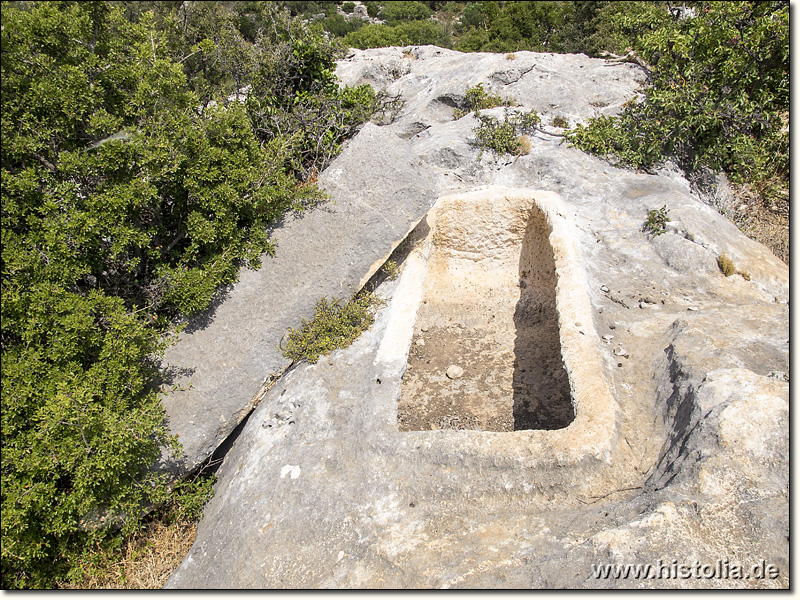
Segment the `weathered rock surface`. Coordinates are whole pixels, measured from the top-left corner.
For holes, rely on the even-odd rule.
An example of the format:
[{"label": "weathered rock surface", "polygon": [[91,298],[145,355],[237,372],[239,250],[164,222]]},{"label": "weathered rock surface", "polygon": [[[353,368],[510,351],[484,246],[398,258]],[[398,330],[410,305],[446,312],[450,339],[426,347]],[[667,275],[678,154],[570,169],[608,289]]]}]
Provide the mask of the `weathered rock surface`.
[{"label": "weathered rock surface", "polygon": [[168,462],[164,468],[180,473],[192,469],[209,457],[250,411],[273,376],[281,373],[290,363],[279,351],[281,338],[290,327],[300,327],[301,319],[313,316],[315,303],[323,296],[347,299],[366,282],[434,202],[435,193],[431,180],[421,171],[406,142],[400,141],[391,133],[369,124],[321,177],[319,182],[330,195],[330,201],[298,218],[290,216],[274,232],[278,247],[275,257],[265,257],[260,271],[243,271],[223,302],[189,325],[178,343],[166,350],[164,365],[172,373],[175,389],[164,399],[171,432],[179,435],[186,457],[181,463]]},{"label": "weathered rock surface", "polygon": [[[596,110],[612,110],[636,92],[636,67],[571,56],[517,53],[513,62],[500,55],[467,55],[431,48],[360,51],[339,66],[347,83],[368,81],[403,96],[407,105],[393,123],[380,128],[383,143],[404,150],[385,171],[336,165],[323,179],[341,199],[383,180],[379,193],[416,185],[420,171],[433,177],[439,202],[413,234],[416,242],[397,281],[386,281],[377,292],[388,300],[372,328],[349,348],[287,372],[263,398],[221,466],[216,491],[199,526],[195,545],[166,585],[173,588],[286,587],[496,588],[625,587],[788,587],[788,516],[788,268],[695,196],[684,178],[672,168],[651,176],[617,168],[565,145],[559,137],[537,134],[526,157],[497,157],[469,146],[475,118],[449,119],[458,95],[479,81],[530,108],[558,110],[572,119],[585,119]],[[435,344],[412,345],[413,336],[431,337],[446,318],[446,311],[435,312],[439,321],[421,322],[426,291],[449,272],[436,268],[436,235],[486,240],[483,247],[511,251],[514,240],[485,215],[526,202],[546,216],[543,230],[553,253],[557,330],[575,412],[575,420],[559,430],[481,431],[463,418],[423,430],[400,432],[397,413],[411,348],[430,353]],[[594,576],[595,565],[652,564],[650,578]],[[655,238],[641,230],[649,210],[667,205],[671,219],[667,232]],[[449,233],[437,216],[448,203],[463,202],[463,216]],[[460,264],[493,265],[485,251],[469,246],[458,256]],[[721,275],[715,260],[724,252],[751,278]],[[473,326],[467,309],[453,311],[451,327]],[[351,149],[379,134],[369,126],[352,141]],[[526,291],[502,283],[503,293],[518,303]],[[467,368],[462,378],[444,384],[459,387],[475,375]],[[487,288],[476,301],[495,302]],[[751,578],[735,578],[740,564]],[[591,106],[595,95],[608,106]]]}]

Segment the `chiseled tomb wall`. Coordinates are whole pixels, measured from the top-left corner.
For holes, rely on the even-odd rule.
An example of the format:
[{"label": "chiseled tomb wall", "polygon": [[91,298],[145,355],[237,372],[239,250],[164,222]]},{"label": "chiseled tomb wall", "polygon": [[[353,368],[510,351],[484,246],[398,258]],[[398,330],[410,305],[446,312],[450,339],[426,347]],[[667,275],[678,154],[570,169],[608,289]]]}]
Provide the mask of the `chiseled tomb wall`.
[{"label": "chiseled tomb wall", "polygon": [[[377,360],[386,360],[408,347],[404,374],[397,404],[397,429],[420,436],[433,430],[462,435],[471,431],[485,451],[521,448],[541,450],[541,456],[573,461],[587,455],[608,456],[616,433],[616,403],[609,387],[579,256],[576,232],[557,193],[495,187],[440,198],[420,226],[428,231],[410,254],[396,295],[403,295]],[[430,443],[449,443],[449,434],[432,438]],[[494,432],[506,432],[512,438],[493,438]]]}]

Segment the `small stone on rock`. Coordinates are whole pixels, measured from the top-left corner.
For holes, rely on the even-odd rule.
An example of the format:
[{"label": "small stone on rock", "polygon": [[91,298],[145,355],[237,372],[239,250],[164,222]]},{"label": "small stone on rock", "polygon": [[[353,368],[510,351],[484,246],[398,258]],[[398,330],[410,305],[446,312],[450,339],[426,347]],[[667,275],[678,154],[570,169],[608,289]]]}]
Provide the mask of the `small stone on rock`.
[{"label": "small stone on rock", "polygon": [[446,376],[452,380],[458,379],[458,378],[462,377],[464,373],[464,369],[459,366],[455,365],[450,365],[446,372]]}]

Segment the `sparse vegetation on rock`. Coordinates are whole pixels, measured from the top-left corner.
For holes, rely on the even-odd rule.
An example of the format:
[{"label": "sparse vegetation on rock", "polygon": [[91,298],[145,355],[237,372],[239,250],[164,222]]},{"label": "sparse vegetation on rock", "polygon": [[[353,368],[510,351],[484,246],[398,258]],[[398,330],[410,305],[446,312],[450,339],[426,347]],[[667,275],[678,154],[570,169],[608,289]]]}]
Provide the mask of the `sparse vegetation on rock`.
[{"label": "sparse vegetation on rock", "polygon": [[385,274],[387,278],[391,280],[395,280],[399,276],[400,270],[400,265],[393,260],[390,259],[385,262],[382,268],[383,273]]},{"label": "sparse vegetation on rock", "polygon": [[303,320],[300,330],[291,329],[281,350],[289,360],[316,363],[320,357],[338,348],[346,348],[373,323],[375,311],[381,302],[372,292],[364,291],[355,295],[349,302],[345,303],[338,299],[328,300],[325,296],[319,300],[314,317],[310,320]]},{"label": "sparse vegetation on rock", "polygon": [[532,110],[525,113],[518,113],[510,114],[507,110],[502,121],[491,116],[475,113],[480,123],[475,132],[474,146],[484,149],[490,149],[499,154],[510,154],[518,156],[525,154],[530,150],[530,140],[526,138],[525,134],[533,131],[539,123],[540,119],[537,112]]},{"label": "sparse vegetation on rock", "polygon": [[727,255],[723,254],[718,257],[718,263],[721,271],[726,277],[732,275],[736,273],[736,269],[734,264],[732,260]]},{"label": "sparse vegetation on rock", "polygon": [[[568,139],[579,148],[646,171],[672,158],[689,174],[715,168],[727,174],[747,209],[745,218],[725,213],[788,261],[788,2],[686,2],[677,10],[662,2],[364,2],[372,23],[338,14],[338,2],[122,2],[3,2],[2,31],[2,583],[5,588],[79,585],[87,570],[99,582],[119,550],[159,520],[193,519],[211,492],[208,482],[169,482],[151,468],[164,452],[180,456],[180,441],[168,433],[159,388],[171,384],[158,361],[186,318],[204,311],[239,274],[276,250],[268,232],[289,211],[302,212],[325,199],[316,178],[377,109],[383,126],[403,112],[402,96],[377,95],[370,86],[341,87],[333,72],[345,49],[432,44],[467,51],[498,51],[502,74],[522,72],[530,55],[522,51],[609,53],[634,61],[650,81],[618,116],[601,116],[572,130]],[[286,349],[292,360],[311,360],[353,341],[371,322],[377,299],[365,293],[349,302],[321,300],[316,317],[291,334]],[[506,111],[502,120],[480,112],[514,103],[478,84],[467,91],[467,100],[478,121],[473,145],[501,154],[526,155],[540,123],[538,112]],[[447,124],[456,142],[414,159],[426,169],[448,168],[476,154],[466,146],[465,122]],[[542,174],[536,185],[560,185],[564,173],[538,153],[514,177]],[[668,209],[650,210],[644,230],[656,237],[667,231]],[[409,48],[383,71],[400,80],[403,65],[433,49]],[[651,246],[680,242],[705,256],[715,274],[714,255],[671,234]],[[721,273],[751,278],[724,255],[717,260]],[[593,99],[594,114],[618,110],[619,100]],[[486,173],[470,168],[455,186],[481,180]],[[561,129],[571,125],[558,114],[549,123]],[[753,285],[771,286],[753,267]],[[701,241],[708,235],[699,222],[690,225]],[[405,123],[412,136],[429,122]],[[383,274],[396,276],[397,266],[387,261]],[[359,14],[350,1],[341,11]],[[400,138],[381,128],[391,142]]]},{"label": "sparse vegetation on rock", "polygon": [[453,116],[456,120],[474,111],[478,112],[484,110],[500,106],[513,106],[517,103],[511,98],[506,98],[485,89],[482,83],[479,83],[468,89],[465,95],[465,102],[466,106],[464,110],[456,109]]},{"label": "sparse vegetation on rock", "polygon": [[750,281],[751,278],[748,272],[741,271],[736,268],[735,264],[731,258],[725,254],[721,254],[718,258],[718,265],[722,273],[727,277],[729,277],[735,274],[741,275],[746,281]]},{"label": "sparse vegetation on rock", "polygon": [[687,10],[667,13],[662,5],[648,4],[643,12],[632,14],[629,21],[638,32],[633,45],[644,59],[652,85],[644,89],[644,98],[629,103],[623,113],[616,117],[601,116],[584,125],[579,125],[569,134],[569,140],[578,147],[602,156],[611,157],[638,168],[650,168],[672,157],[689,173],[705,168],[722,171],[742,189],[758,191],[752,208],[757,211],[760,204],[773,210],[776,219],[788,211],[789,159],[788,131],[783,118],[789,108],[789,2],[772,2],[694,2]]},{"label": "sparse vegetation on rock", "polygon": [[652,209],[648,211],[648,216],[643,226],[643,230],[652,234],[653,238],[666,232],[666,224],[671,221],[668,215],[669,210],[665,205],[659,209]]}]

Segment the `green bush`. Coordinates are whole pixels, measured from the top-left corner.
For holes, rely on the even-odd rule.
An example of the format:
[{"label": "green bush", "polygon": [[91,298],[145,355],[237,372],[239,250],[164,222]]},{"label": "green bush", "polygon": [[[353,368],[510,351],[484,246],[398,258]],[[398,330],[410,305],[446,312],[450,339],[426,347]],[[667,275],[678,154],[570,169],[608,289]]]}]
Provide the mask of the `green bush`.
[{"label": "green bush", "polygon": [[367,13],[370,18],[376,18],[379,16],[383,2],[380,2],[372,0],[366,0],[362,2],[367,8]]},{"label": "green bush", "polygon": [[450,43],[447,34],[441,26],[430,20],[414,21],[392,25],[377,24],[367,25],[354,32],[347,34],[342,41],[347,46],[362,49],[393,46],[424,45],[432,44],[448,47]]},{"label": "green bush", "polygon": [[[324,13],[328,15],[335,13],[339,2],[328,0],[287,0],[279,3],[287,8],[293,17],[302,16],[308,16],[312,14]],[[249,5],[250,9],[259,7],[260,5],[273,3],[251,2],[239,2],[235,4]]]},{"label": "green bush", "polygon": [[303,320],[301,330],[290,329],[286,340],[281,349],[285,357],[294,361],[304,360],[313,364],[317,362],[321,356],[329,353],[338,348],[346,348],[371,326],[374,320],[374,313],[381,302],[372,292],[362,292],[357,294],[346,304],[337,299],[330,301],[324,296],[317,304],[315,314],[312,320]]},{"label": "green bush", "polygon": [[401,268],[399,264],[393,260],[387,260],[382,267],[382,272],[386,275],[387,279],[391,280],[395,280],[399,276]]},{"label": "green bush", "polygon": [[497,94],[494,94],[485,90],[482,83],[478,84],[468,89],[465,95],[466,110],[457,109],[454,113],[453,118],[457,120],[470,112],[483,110],[493,108],[499,106],[515,106],[515,101],[510,98],[504,98]]},{"label": "green bush", "polygon": [[389,25],[395,25],[402,22],[409,22],[429,19],[433,12],[421,2],[404,0],[394,0],[383,5],[382,15]]},{"label": "green bush", "polygon": [[476,113],[479,124],[475,131],[476,136],[472,144],[483,149],[489,148],[498,154],[507,154],[517,155],[526,154],[530,148],[530,143],[524,134],[532,132],[536,129],[541,120],[534,109],[526,113],[519,113],[511,114],[506,110],[503,121],[487,115]]},{"label": "green bush", "polygon": [[474,28],[474,30],[483,29],[485,24],[485,19],[484,2],[468,2],[465,6],[459,20],[459,24],[458,28],[461,32],[470,28]]},{"label": "green bush", "polygon": [[354,12],[355,8],[355,4],[352,2],[344,2],[342,5],[342,10],[347,14],[351,14]]},{"label": "green bush", "polygon": [[666,223],[671,221],[668,215],[669,210],[665,205],[660,209],[652,209],[648,211],[648,216],[643,226],[643,231],[651,233],[654,237],[666,233]]},{"label": "green bush", "polygon": [[336,38],[340,38],[363,27],[365,22],[360,19],[348,19],[337,13],[326,17],[320,23],[324,30]]},{"label": "green bush", "polygon": [[369,85],[340,88],[334,73],[338,49],[326,39],[321,28],[306,29],[298,22],[284,22],[277,39],[267,47],[258,48],[258,64],[246,102],[247,112],[258,139],[265,143],[284,140],[287,144],[286,160],[294,174],[304,179],[315,173],[322,171],[339,152],[344,139],[354,134],[358,126],[369,118],[375,108],[375,93]]},{"label": "green bush", "polygon": [[466,5],[460,22],[460,36],[454,47],[462,51],[479,51],[504,53],[525,50],[551,52],[564,52],[564,45],[574,37],[575,6],[589,3],[540,1],[542,2],[512,2],[498,3],[494,2],[470,3]]},{"label": "green bush", "polygon": [[642,56],[651,66],[652,85],[645,89],[643,101],[629,103],[621,116],[596,118],[586,126],[579,125],[568,137],[572,144],[589,152],[613,157],[639,168],[648,168],[669,157],[674,157],[685,170],[690,171],[703,167],[724,170],[734,182],[749,182],[768,194],[771,188],[778,199],[781,189],[788,189],[788,132],[782,122],[789,108],[789,11],[787,2],[696,2],[691,5],[695,15],[685,18],[669,17],[664,7],[655,6],[662,14],[657,24],[643,12],[638,17],[648,19],[636,45]]}]

